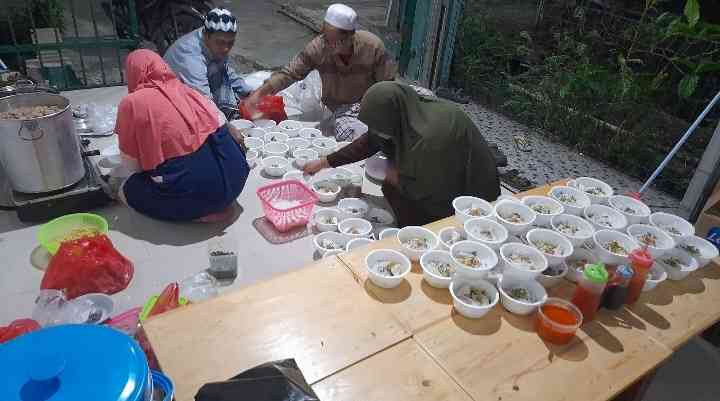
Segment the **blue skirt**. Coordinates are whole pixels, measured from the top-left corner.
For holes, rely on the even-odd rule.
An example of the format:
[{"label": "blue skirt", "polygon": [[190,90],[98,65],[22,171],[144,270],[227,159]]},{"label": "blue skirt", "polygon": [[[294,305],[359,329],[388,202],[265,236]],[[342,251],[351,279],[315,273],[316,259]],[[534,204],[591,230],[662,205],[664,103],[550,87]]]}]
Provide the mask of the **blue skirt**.
[{"label": "blue skirt", "polygon": [[192,221],[224,210],[236,200],[245,185],[250,169],[245,158],[245,154],[229,133],[227,127],[223,126],[209,136],[204,144],[194,153],[165,161],[154,170],[134,174],[130,176],[124,185],[124,194],[130,207],[141,213],[156,219],[172,221]]}]

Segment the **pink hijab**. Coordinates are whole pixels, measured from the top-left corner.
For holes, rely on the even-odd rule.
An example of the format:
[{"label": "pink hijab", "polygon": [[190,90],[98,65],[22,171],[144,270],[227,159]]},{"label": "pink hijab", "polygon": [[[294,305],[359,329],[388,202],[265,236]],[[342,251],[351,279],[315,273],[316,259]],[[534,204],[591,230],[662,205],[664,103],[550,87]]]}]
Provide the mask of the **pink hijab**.
[{"label": "pink hijab", "polygon": [[203,145],[208,136],[216,131],[220,126],[217,109],[211,101],[196,91],[180,82],[170,68],[158,54],[149,50],[136,50],[128,55],[126,62],[126,71],[129,95],[125,97],[119,105],[116,128],[122,153],[136,159],[144,171],[152,170],[167,160],[193,153]]}]

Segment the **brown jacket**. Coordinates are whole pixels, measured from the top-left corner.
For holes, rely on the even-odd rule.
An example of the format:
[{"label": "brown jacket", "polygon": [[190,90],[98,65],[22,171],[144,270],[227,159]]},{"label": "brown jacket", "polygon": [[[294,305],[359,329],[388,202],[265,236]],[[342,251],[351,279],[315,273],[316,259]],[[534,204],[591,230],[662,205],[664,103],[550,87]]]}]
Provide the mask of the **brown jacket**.
[{"label": "brown jacket", "polygon": [[280,92],[295,82],[304,79],[314,68],[319,71],[322,82],[322,102],[332,110],[341,105],[358,103],[370,87],[377,82],[395,79],[395,67],[391,57],[387,54],[382,40],[372,33],[365,31],[357,31],[354,36],[354,50],[348,66],[345,64],[329,50],[326,50],[326,43],[322,34],[313,40],[285,67],[280,71],[273,74],[269,82],[275,92]]}]

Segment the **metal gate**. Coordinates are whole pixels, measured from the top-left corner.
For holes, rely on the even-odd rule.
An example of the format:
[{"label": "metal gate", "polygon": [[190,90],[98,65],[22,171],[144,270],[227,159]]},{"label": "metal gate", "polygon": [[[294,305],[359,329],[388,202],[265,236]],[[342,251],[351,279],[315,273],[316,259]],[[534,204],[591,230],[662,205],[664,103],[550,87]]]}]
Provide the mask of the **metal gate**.
[{"label": "metal gate", "polygon": [[[126,84],[123,72],[124,59],[128,53],[139,46],[138,23],[134,12],[127,13],[127,21],[123,21],[129,31],[118,34],[113,5],[109,1],[102,5],[100,0],[4,0],[5,5],[0,10],[0,57],[10,69],[19,71],[33,79],[66,90]],[[127,0],[129,10],[135,10],[135,0]]]},{"label": "metal gate", "polygon": [[400,73],[406,79],[432,89],[445,85],[448,79],[454,51],[455,37],[465,4],[464,0],[405,0],[401,5],[403,12],[401,20],[401,28],[403,35],[402,45],[400,55]]}]

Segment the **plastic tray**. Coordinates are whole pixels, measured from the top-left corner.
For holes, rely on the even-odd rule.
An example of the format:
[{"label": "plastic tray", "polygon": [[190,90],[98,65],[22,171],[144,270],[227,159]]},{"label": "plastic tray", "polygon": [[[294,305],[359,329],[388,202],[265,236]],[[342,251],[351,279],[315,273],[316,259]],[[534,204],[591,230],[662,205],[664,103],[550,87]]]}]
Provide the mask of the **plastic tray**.
[{"label": "plastic tray", "polygon": [[[317,203],[318,199],[304,184],[297,180],[287,180],[261,187],[257,190],[257,194],[261,201],[264,210],[265,216],[280,232],[286,232],[295,227],[305,225],[309,222],[315,204]],[[282,203],[287,203],[289,207],[283,207]]]}]

